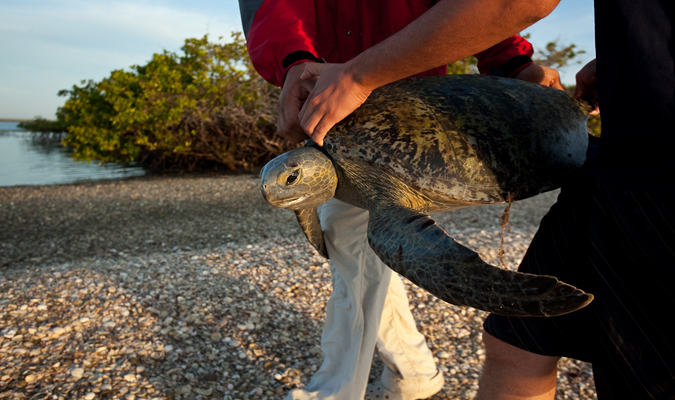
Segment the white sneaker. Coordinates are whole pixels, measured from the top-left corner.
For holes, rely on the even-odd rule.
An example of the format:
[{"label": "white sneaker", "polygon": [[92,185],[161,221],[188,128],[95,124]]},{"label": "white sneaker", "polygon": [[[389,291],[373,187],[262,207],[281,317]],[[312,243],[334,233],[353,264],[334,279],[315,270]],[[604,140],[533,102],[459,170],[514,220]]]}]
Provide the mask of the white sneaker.
[{"label": "white sneaker", "polygon": [[440,391],[443,387],[444,383],[444,379],[441,371],[437,371],[437,375],[423,383],[416,379],[396,380],[395,387],[389,388],[384,385],[382,379],[368,385],[364,400],[414,400],[427,399]]}]

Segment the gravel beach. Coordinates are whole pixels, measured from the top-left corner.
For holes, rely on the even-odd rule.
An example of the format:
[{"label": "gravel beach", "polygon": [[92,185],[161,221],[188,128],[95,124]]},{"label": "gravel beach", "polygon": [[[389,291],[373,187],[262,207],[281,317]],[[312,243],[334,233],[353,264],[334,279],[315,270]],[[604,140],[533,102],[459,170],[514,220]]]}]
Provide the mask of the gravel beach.
[{"label": "gravel beach", "polygon": [[[0,188],[0,399],[281,399],[291,388],[304,386],[321,363],[320,334],[331,286],[328,264],[307,243],[290,211],[274,209],[262,200],[256,175],[193,175],[152,177],[68,185]],[[447,380],[444,389],[432,399],[473,399],[484,355],[480,339],[484,312],[445,304],[405,280],[415,318]],[[478,251],[486,261],[499,265],[500,225],[504,204],[460,210],[435,216],[440,226],[461,242]],[[508,268],[516,267],[545,212],[555,200],[555,191],[511,205],[511,231],[504,235],[504,260]],[[596,399],[590,364],[563,358],[559,367],[557,399]],[[370,379],[378,378],[383,364],[375,358]]]}]

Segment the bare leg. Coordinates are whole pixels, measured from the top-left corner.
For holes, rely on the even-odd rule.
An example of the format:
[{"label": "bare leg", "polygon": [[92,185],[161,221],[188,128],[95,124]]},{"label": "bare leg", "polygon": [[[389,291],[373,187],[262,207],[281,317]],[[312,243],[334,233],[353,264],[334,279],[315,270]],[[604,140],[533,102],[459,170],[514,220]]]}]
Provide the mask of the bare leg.
[{"label": "bare leg", "polygon": [[476,400],[553,400],[555,396],[557,364],[560,357],[544,356],[528,352],[497,339],[486,332],[483,332],[483,341],[486,347],[486,359],[480,381],[480,386]]}]

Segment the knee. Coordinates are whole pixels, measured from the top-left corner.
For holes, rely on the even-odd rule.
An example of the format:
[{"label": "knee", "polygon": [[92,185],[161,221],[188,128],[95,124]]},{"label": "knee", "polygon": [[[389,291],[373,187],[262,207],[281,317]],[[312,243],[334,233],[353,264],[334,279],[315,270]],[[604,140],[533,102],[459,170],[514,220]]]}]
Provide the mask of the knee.
[{"label": "knee", "polygon": [[556,356],[546,356],[533,353],[519,348],[498,339],[486,332],[483,332],[483,343],[485,344],[486,354],[485,367],[501,369],[507,371],[519,371],[523,376],[538,377],[546,377],[555,376],[557,369],[557,364],[560,358]]}]

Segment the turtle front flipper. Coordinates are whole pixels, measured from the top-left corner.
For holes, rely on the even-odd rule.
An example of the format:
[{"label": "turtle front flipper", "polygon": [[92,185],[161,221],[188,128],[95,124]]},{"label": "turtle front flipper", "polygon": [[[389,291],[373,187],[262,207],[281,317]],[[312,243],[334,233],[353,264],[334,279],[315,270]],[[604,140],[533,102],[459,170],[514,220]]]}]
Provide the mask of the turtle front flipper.
[{"label": "turtle front flipper", "polygon": [[325,258],[329,258],[324,240],[320,222],[316,208],[307,209],[295,210],[296,217],[305,235],[312,246]]},{"label": "turtle front flipper", "polygon": [[385,209],[379,208],[370,211],[368,238],[370,245],[382,261],[391,268],[440,299],[455,305],[466,305],[497,314],[512,316],[554,316],[569,313],[585,306],[592,301],[593,296],[560,281],[554,277],[526,274],[494,267],[484,262],[477,253],[456,242],[429,216],[407,207],[392,205]]}]

